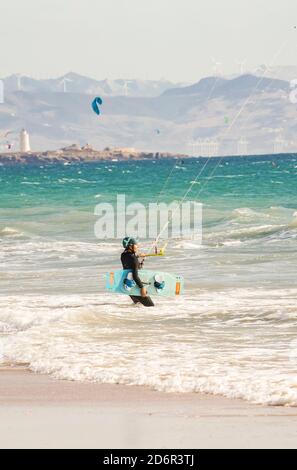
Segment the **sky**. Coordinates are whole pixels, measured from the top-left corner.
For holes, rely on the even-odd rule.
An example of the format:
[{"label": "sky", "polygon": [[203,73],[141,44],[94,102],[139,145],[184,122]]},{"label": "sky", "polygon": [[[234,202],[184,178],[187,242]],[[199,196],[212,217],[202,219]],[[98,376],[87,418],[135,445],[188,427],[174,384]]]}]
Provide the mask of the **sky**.
[{"label": "sky", "polygon": [[259,64],[274,65],[297,65],[297,18],[297,2],[293,0],[0,0],[0,27],[1,55],[0,78],[15,73],[20,73],[38,78],[56,77],[72,71],[98,79],[114,78],[166,79],[176,82],[193,82],[204,76],[213,74],[215,62],[221,62],[217,67],[224,75],[238,72],[240,67],[237,63],[246,60],[245,70],[253,71]]}]

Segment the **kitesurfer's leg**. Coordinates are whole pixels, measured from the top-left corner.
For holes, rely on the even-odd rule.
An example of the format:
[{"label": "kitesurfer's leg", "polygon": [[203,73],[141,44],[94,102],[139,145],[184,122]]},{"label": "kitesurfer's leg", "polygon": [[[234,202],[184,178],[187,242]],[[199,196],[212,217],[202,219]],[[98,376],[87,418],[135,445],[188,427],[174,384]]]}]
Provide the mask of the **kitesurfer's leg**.
[{"label": "kitesurfer's leg", "polygon": [[140,297],[136,296],[134,296],[130,295],[129,297],[131,298],[134,304],[140,303]]},{"label": "kitesurfer's leg", "polygon": [[146,297],[140,297],[140,302],[146,307],[153,307],[154,305],[153,301],[152,300],[149,296],[144,296]]},{"label": "kitesurfer's leg", "polygon": [[139,296],[130,296],[130,297],[134,303],[135,304],[136,304],[140,303],[146,307],[150,307],[154,306],[154,304],[151,298],[148,296],[143,297]]}]

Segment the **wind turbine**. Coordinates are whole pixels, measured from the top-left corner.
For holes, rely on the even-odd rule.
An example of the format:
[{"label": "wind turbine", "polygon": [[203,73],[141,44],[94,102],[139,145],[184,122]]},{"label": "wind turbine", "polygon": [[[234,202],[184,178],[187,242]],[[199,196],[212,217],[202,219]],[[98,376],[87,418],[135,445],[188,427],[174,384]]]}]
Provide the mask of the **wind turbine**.
[{"label": "wind turbine", "polygon": [[215,58],[211,57],[211,59],[213,63],[213,71],[215,76],[218,75],[222,75],[222,67],[221,69],[222,63],[216,60]]},{"label": "wind turbine", "polygon": [[128,96],[128,86],[127,81],[125,81],[123,87],[125,96]]},{"label": "wind turbine", "polygon": [[16,73],[17,83],[17,88],[19,92],[21,89],[21,84],[22,74],[18,73],[17,75]]},{"label": "wind turbine", "polygon": [[259,66],[254,70],[254,73],[258,74],[256,73],[263,75],[261,76],[265,76],[268,73],[273,73],[273,72],[272,68],[266,65],[267,64],[263,64]]},{"label": "wind turbine", "polygon": [[245,71],[245,67],[247,60],[248,59],[243,59],[245,60],[238,61],[237,63],[238,67],[239,65],[240,75],[243,75]]},{"label": "wind turbine", "polygon": [[62,84],[63,86],[63,92],[66,93],[67,91],[67,82],[71,82],[74,81],[66,77],[63,77],[59,84]]},{"label": "wind turbine", "polygon": [[128,83],[132,83],[132,81],[130,80],[125,80],[124,83],[123,87],[126,98],[128,95]]}]

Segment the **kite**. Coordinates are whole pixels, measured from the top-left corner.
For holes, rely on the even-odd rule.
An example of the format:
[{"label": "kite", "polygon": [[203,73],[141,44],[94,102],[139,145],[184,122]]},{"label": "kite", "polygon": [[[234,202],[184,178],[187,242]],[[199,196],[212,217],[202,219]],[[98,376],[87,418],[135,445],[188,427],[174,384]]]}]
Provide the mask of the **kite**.
[{"label": "kite", "polygon": [[103,102],[101,98],[100,97],[96,97],[92,102],[92,108],[94,112],[98,115],[100,115],[100,110],[99,106],[102,105]]}]

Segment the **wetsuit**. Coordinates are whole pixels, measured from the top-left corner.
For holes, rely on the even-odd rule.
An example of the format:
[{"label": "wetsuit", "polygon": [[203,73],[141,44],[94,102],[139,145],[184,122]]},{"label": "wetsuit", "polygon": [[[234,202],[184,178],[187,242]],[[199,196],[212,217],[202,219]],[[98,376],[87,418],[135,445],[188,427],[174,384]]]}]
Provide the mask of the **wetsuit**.
[{"label": "wetsuit", "polygon": [[[123,269],[128,269],[132,271],[133,278],[135,282],[140,289],[144,287],[144,286],[138,274],[138,270],[140,269],[140,264],[137,256],[132,252],[126,249],[121,255],[121,260]],[[153,302],[149,296],[144,297],[138,296],[130,296],[134,303],[141,303],[146,306],[154,306]]]}]

